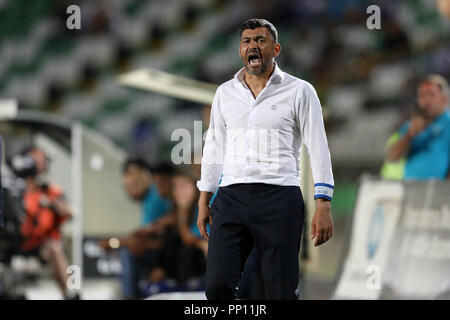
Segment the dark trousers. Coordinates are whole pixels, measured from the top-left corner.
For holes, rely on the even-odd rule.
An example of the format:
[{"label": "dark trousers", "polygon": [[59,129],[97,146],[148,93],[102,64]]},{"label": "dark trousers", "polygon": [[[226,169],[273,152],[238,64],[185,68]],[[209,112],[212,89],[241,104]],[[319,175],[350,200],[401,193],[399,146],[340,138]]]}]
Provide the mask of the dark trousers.
[{"label": "dark trousers", "polygon": [[165,241],[165,246],[159,259],[158,266],[164,269],[167,273],[168,277],[175,279],[180,287],[185,286],[188,280],[193,277],[203,276],[205,274],[206,264],[203,251],[196,248],[185,246],[181,239],[177,229],[171,229],[167,234]]},{"label": "dark trousers", "polygon": [[292,186],[280,186],[256,183],[258,184],[237,184],[219,188],[217,195],[211,207],[212,221],[207,262],[207,272],[206,295],[209,300],[231,300],[236,298],[236,287],[241,279],[245,264],[252,251],[252,256],[250,262],[255,265],[246,269],[250,274],[243,276],[256,278],[261,284],[264,299],[298,299],[299,264],[298,259],[304,216],[304,205],[300,188]]},{"label": "dark trousers", "polygon": [[153,250],[145,252],[142,256],[136,256],[131,253],[128,248],[121,248],[119,251],[120,258],[122,266],[122,272],[121,277],[123,298],[128,299],[136,299],[141,298],[141,291],[139,288],[139,281],[142,277],[144,273],[146,274],[158,263],[159,250]]},{"label": "dark trousers", "polygon": [[136,256],[127,248],[122,248],[119,250],[119,254],[122,266],[122,273],[121,277],[123,297],[126,299],[134,299],[141,298],[141,290],[139,287],[139,281],[142,279],[146,279],[151,270],[156,267],[162,267],[164,270],[165,264],[164,264],[166,256],[165,253],[168,247],[173,248],[174,238],[179,239],[177,236],[177,232],[175,228],[167,228],[162,236],[155,236],[155,239],[159,239],[163,241],[163,248],[157,249],[152,249],[145,252],[141,255]]},{"label": "dark trousers", "polygon": [[242,300],[262,300],[267,299],[264,290],[263,279],[260,265],[259,260],[256,254],[256,250],[254,248],[250,254],[245,264],[241,279],[239,282],[237,287],[236,298]]}]

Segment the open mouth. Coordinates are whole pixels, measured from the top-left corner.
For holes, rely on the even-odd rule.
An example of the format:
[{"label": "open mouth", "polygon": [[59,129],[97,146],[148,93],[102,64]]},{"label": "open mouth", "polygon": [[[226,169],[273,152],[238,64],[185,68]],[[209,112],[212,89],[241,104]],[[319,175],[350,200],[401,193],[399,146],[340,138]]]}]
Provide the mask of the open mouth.
[{"label": "open mouth", "polygon": [[260,56],[256,53],[250,53],[248,56],[248,64],[251,66],[260,66],[262,61]]}]

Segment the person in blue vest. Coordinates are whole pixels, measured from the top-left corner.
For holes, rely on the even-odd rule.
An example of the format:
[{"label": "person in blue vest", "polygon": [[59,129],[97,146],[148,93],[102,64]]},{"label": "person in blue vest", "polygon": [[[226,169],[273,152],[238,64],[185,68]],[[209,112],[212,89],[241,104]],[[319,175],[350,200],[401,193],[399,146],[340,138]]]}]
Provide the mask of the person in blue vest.
[{"label": "person in blue vest", "polygon": [[122,167],[123,179],[123,184],[130,198],[141,203],[141,227],[128,236],[121,238],[111,238],[100,240],[100,246],[106,250],[119,249],[122,266],[122,290],[124,299],[136,299],[142,297],[139,287],[139,281],[144,274],[148,274],[155,267],[161,253],[164,249],[167,230],[175,227],[175,217],[171,210],[172,204],[170,187],[173,168],[169,165],[162,165],[152,168],[143,160],[138,158],[133,158],[126,160]]},{"label": "person in blue vest", "polygon": [[417,94],[417,107],[411,119],[403,124],[399,131],[400,138],[396,143],[392,144],[388,150],[387,156],[389,161],[397,161],[406,156],[406,161],[404,171],[404,180],[411,180],[438,179],[448,179],[450,166],[450,112],[448,108],[449,87],[446,79],[439,75],[429,75],[419,82]]}]

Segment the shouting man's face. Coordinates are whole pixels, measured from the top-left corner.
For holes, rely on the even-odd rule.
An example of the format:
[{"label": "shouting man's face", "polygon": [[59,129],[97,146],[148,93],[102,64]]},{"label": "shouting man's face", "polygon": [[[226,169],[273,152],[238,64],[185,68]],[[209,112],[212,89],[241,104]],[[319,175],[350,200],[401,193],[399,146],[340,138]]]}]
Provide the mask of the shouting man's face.
[{"label": "shouting man's face", "polygon": [[242,32],[239,52],[241,59],[247,72],[252,75],[259,75],[264,73],[272,66],[273,58],[279,55],[281,48],[279,44],[275,42],[270,33],[269,28],[264,27],[253,29],[247,29]]}]

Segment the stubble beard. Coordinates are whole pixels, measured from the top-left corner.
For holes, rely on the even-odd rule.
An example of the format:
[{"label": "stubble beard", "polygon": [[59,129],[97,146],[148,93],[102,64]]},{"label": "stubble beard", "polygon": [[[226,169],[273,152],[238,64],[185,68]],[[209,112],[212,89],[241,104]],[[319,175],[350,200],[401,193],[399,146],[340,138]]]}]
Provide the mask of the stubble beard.
[{"label": "stubble beard", "polygon": [[267,64],[266,66],[265,59],[264,61],[261,57],[261,65],[258,70],[253,70],[249,67],[248,62],[244,62],[244,66],[248,74],[255,75],[255,76],[263,74],[266,70],[267,68]]}]

